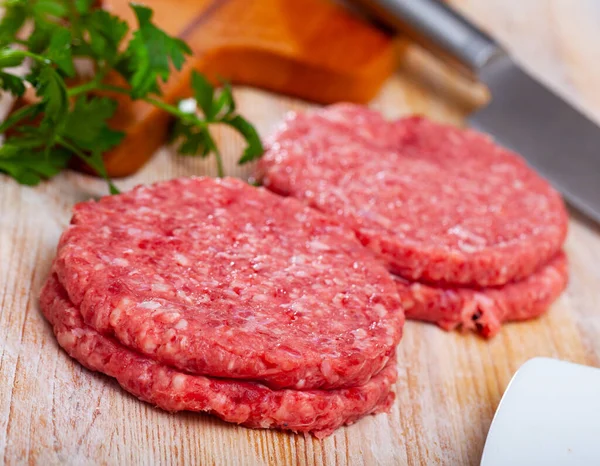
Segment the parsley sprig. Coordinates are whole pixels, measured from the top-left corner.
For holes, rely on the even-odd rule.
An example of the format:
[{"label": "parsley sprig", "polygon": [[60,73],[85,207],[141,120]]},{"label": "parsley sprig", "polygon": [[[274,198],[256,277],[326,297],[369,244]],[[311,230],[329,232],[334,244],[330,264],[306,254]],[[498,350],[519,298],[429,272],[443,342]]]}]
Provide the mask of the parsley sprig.
[{"label": "parsley sprig", "polygon": [[[118,101],[105,95],[121,94],[150,103],[176,117],[170,140],[177,142],[179,152],[184,155],[215,156],[219,177],[224,175],[222,156],[208,128],[214,124],[225,124],[239,132],[246,141],[246,147],[239,161],[242,165],[262,155],[262,146],[255,128],[237,113],[231,87],[225,83],[218,91],[199,73],[193,72],[191,81],[194,97],[175,106],[161,99],[161,83],[168,81],[173,69],[181,70],[191,50],[185,42],[169,35],[154,24],[152,10],[142,5],[131,4],[137,20],[137,29],[131,32],[127,23],[106,11],[94,7],[95,0],[4,0],[5,13],[0,23],[0,89],[19,97],[30,87],[35,91],[36,100],[11,113],[0,125],[0,134],[4,134],[6,140],[0,147],[0,170],[24,184],[34,185],[59,173],[73,157],[80,159],[107,180],[111,193],[119,192],[109,178],[101,155],[120,143],[125,134],[111,127],[111,119],[118,110]],[[92,64],[95,73],[86,80],[77,75],[75,62],[82,59]],[[23,77],[16,74],[12,68],[22,65],[27,60],[31,71]],[[115,73],[121,76],[118,85],[108,78]],[[25,39],[20,35],[28,25],[32,30]]]}]

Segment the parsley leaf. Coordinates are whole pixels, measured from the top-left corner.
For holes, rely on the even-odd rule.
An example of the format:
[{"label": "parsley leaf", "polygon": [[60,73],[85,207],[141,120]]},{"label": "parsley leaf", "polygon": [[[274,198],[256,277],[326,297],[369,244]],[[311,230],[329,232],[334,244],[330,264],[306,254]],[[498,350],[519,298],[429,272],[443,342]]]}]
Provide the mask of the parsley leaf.
[{"label": "parsley leaf", "polygon": [[[20,108],[9,115],[0,126],[0,134],[5,132],[10,129],[18,123],[25,121],[25,122],[29,121],[37,116],[42,110],[42,105],[39,103],[34,104]],[[23,126],[19,128],[21,132],[22,130],[28,126]]]},{"label": "parsley leaf", "polygon": [[213,118],[213,110],[214,88],[210,82],[202,75],[193,70],[191,78],[192,89],[194,90],[194,97],[198,106],[199,106],[207,119]]},{"label": "parsley leaf", "polygon": [[76,144],[85,151],[95,151],[104,152],[114,147],[120,143],[124,135],[123,133],[112,129],[108,126],[108,121],[114,114],[117,108],[117,104],[114,100],[104,97],[95,97],[79,96],[73,108],[66,118],[63,129],[61,130],[60,135]]},{"label": "parsley leaf", "polygon": [[8,45],[14,42],[17,34],[24,24],[27,18],[27,7],[26,0],[18,0],[14,1],[6,2],[4,14],[0,22],[0,45]]},{"label": "parsley leaf", "polygon": [[60,132],[57,136],[57,141],[65,147],[72,150],[74,154],[95,170],[101,176],[107,180],[111,194],[115,194],[119,192],[109,178],[103,161],[102,154],[120,143],[124,134],[109,127],[108,121],[114,114],[117,108],[117,102],[109,98],[103,97],[88,97],[83,95],[78,97],[71,111],[67,116]]},{"label": "parsley leaf", "polygon": [[195,124],[186,122],[181,119],[177,119],[170,132],[170,142],[174,142],[178,143],[177,149],[179,154],[185,156],[200,156],[204,158],[208,156],[215,147],[214,141],[207,128],[202,127]]},{"label": "parsley leaf", "polygon": [[74,0],[76,10],[81,15],[89,13],[94,3],[94,0]]},{"label": "parsley leaf", "polygon": [[33,14],[39,18],[40,17],[42,18],[48,15],[57,19],[65,18],[68,14],[68,7],[65,1],[59,0],[36,0],[32,2],[33,4]]},{"label": "parsley leaf", "polygon": [[72,36],[71,32],[65,28],[58,28],[53,32],[48,48],[46,57],[58,66],[67,76],[71,77],[75,75],[75,70],[71,48]]},{"label": "parsley leaf", "polygon": [[8,91],[16,96],[22,96],[25,91],[25,86],[23,81],[20,77],[6,72],[0,71],[0,88]]},{"label": "parsley leaf", "polygon": [[40,151],[29,149],[18,144],[11,144],[9,140],[0,147],[0,171],[8,174],[14,178],[20,183],[28,185],[37,185],[42,179],[49,178],[59,173],[66,165],[71,156],[68,152],[63,149],[58,148],[52,149],[47,157]]},{"label": "parsley leaf", "polygon": [[151,21],[153,13],[151,9],[140,5],[131,4],[137,19],[139,27],[129,44],[126,52],[127,62],[126,70],[128,74],[127,78],[131,85],[133,98],[139,98],[151,93],[160,94],[158,82],[159,77],[163,82],[168,81],[171,71],[171,65],[180,71],[185,61],[185,55],[191,55],[191,50],[185,42],[179,39],[168,36],[165,32],[155,26]]},{"label": "parsley leaf", "polygon": [[[140,99],[177,117],[171,137],[179,143],[179,151],[184,155],[215,156],[219,176],[223,176],[223,163],[219,149],[210,132],[210,125],[224,124],[236,129],[248,143],[239,162],[244,163],[257,157],[263,152],[260,140],[252,125],[237,113],[231,86],[226,83],[217,89],[201,74],[194,72],[191,78],[194,97],[186,106],[177,107],[160,99],[160,85],[171,76],[173,69],[181,70],[191,50],[184,41],[170,36],[154,24],[152,9],[131,3],[139,27],[131,32],[125,21],[99,8],[96,0],[4,0],[5,13],[0,22],[0,89],[22,97],[28,81],[33,85],[38,99],[14,110],[0,125],[0,135],[11,131],[0,149],[0,170],[25,184],[35,184],[58,173],[74,155],[82,160],[108,181],[111,194],[119,192],[109,179],[102,154],[120,143],[125,135],[111,128],[110,123],[120,101],[113,97],[99,97],[104,92],[123,94],[132,99]],[[76,56],[90,62],[97,75],[91,77],[77,76],[74,60]],[[10,68],[21,65],[26,57],[33,63],[30,73],[24,78],[14,75]],[[32,32],[26,39],[20,36],[26,24],[32,24]],[[116,71],[125,79],[116,82],[110,74]],[[15,43],[25,46],[25,50],[10,47]],[[122,43],[131,34],[128,44]]]},{"label": "parsley leaf", "polygon": [[261,156],[264,150],[259,136],[254,127],[240,115],[233,116],[228,116],[222,120],[223,123],[232,127],[238,131],[243,136],[247,143],[241,158],[239,159],[238,164],[242,165],[257,159]]},{"label": "parsley leaf", "polygon": [[27,41],[27,46],[29,50],[35,53],[42,53],[47,48],[52,35],[53,30],[54,30],[53,26],[48,23],[42,22],[34,22],[34,29]]},{"label": "parsley leaf", "polygon": [[233,96],[232,89],[229,83],[224,83],[222,88],[221,88],[220,92],[213,105],[213,113],[211,118],[224,118],[230,115],[235,112],[236,108],[235,102]]},{"label": "parsley leaf", "polygon": [[90,37],[90,47],[95,57],[110,64],[114,63],[119,53],[119,46],[128,31],[128,26],[126,22],[104,10],[94,10],[88,17],[84,19],[85,25]]},{"label": "parsley leaf", "polygon": [[205,117],[209,121],[217,121],[233,113],[236,108],[231,87],[229,83],[224,83],[217,94],[214,88],[210,82],[201,74],[192,70],[191,82],[195,100],[202,111]]},{"label": "parsley leaf", "polygon": [[65,82],[55,69],[49,66],[43,66],[39,72],[36,83],[37,95],[42,97],[42,103],[44,107],[44,121],[52,125],[58,125],[66,116],[68,111],[69,105],[66,86]]},{"label": "parsley leaf", "polygon": [[[247,145],[238,163],[242,165],[259,158],[264,150],[259,136],[254,127],[245,119],[237,113],[231,87],[227,82],[217,93],[205,77],[194,71],[191,80],[196,104],[188,108],[189,102],[184,100],[180,105],[181,112],[188,115],[194,113],[200,107],[208,124],[224,124],[233,128],[245,139]],[[197,154],[205,158],[210,152],[216,152],[216,145],[207,128],[191,120],[184,115],[173,127],[172,140],[178,142],[178,151],[183,155],[192,155]]]}]

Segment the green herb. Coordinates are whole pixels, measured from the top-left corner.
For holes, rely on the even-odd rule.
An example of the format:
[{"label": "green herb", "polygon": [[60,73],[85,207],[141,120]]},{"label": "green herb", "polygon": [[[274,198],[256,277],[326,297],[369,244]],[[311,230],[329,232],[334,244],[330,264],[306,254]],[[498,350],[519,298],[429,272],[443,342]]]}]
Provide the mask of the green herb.
[{"label": "green herb", "polygon": [[[193,71],[191,81],[195,96],[192,105],[187,105],[189,101],[182,102],[178,109],[180,118],[176,121],[171,134],[171,140],[179,143],[179,152],[183,155],[193,155],[200,154],[203,158],[213,153],[217,159],[218,176],[223,176],[224,172],[221,155],[208,129],[209,124],[225,124],[237,130],[244,138],[247,145],[238,163],[244,164],[260,157],[263,151],[261,141],[254,127],[243,118],[237,114],[231,88],[227,82],[217,93],[209,82],[199,73]],[[200,120],[196,115],[197,105],[202,112],[205,119]]]},{"label": "green herb", "polygon": [[[166,33],[154,24],[152,9],[131,3],[137,22],[137,29],[130,31],[127,23],[106,11],[93,8],[94,0],[4,0],[5,13],[0,23],[0,89],[20,97],[29,86],[35,90],[37,100],[13,112],[0,126],[0,134],[5,134],[5,142],[0,148],[0,170],[24,184],[33,185],[58,173],[76,156],[107,180],[111,193],[118,192],[107,176],[102,154],[120,143],[124,135],[111,127],[110,120],[117,110],[117,101],[108,97],[98,97],[98,91],[110,91],[145,101],[176,117],[171,136],[182,155],[215,156],[219,177],[224,175],[222,156],[208,128],[214,124],[225,124],[239,132],[248,144],[238,162],[244,164],[261,156],[263,150],[258,134],[252,125],[236,112],[231,87],[226,83],[217,91],[201,74],[194,72],[191,81],[194,94],[193,100],[174,105],[161,100],[160,84],[168,80],[173,69],[181,70],[191,50],[185,42]],[[70,85],[76,74],[75,59],[84,58],[92,63],[95,73],[93,77]],[[105,79],[109,72],[116,72],[124,78],[124,84],[117,86],[107,84]],[[26,59],[32,68],[27,76],[17,76],[12,68],[22,65]],[[27,23],[31,25],[32,31],[26,39],[19,35]]]}]

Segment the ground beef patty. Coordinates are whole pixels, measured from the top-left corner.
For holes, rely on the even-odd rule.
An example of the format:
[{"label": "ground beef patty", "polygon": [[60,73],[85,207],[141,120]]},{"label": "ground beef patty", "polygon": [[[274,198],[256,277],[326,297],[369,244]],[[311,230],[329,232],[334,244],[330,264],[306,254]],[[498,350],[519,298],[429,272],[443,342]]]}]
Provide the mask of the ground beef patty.
[{"label": "ground beef patty", "polygon": [[480,289],[439,287],[409,281],[396,277],[397,286],[407,318],[412,319],[434,322],[447,331],[460,327],[474,330],[486,337],[492,337],[499,331],[502,322],[531,319],[543,313],[565,288],[568,280],[568,271],[566,255],[561,252],[541,269],[523,280],[497,287]]},{"label": "ground beef patty", "polygon": [[392,278],[348,230],[295,200],[283,198],[235,179],[187,178],[135,189],[127,193],[77,205],[71,224],[61,238],[53,270],[87,324],[105,336],[113,336],[124,345],[173,368],[195,374],[260,381],[273,388],[334,388],[365,383],[388,363],[401,336],[404,318]]},{"label": "ground beef patty", "polygon": [[395,358],[391,359],[383,369],[365,384],[359,387],[330,390],[273,390],[257,383],[219,379],[182,373],[127,348],[112,338],[104,336],[84,323],[80,313],[69,300],[66,293],[55,277],[51,277],[42,291],[41,304],[43,312],[52,325],[59,343],[71,356],[90,369],[102,372],[116,378],[122,387],[143,400],[169,411],[192,410],[213,414],[227,421],[255,428],[278,428],[301,432],[310,432],[320,438],[330,434],[341,425],[350,424],[365,415],[389,410],[394,398],[391,388],[396,378]]},{"label": "ground beef patty", "polygon": [[292,115],[268,143],[268,149],[259,166],[258,176],[266,187],[278,193],[298,198],[342,221],[354,230],[362,242],[378,254],[392,272],[410,280],[473,286],[496,286],[527,277],[558,253],[565,238],[568,218],[560,195],[516,155],[498,146],[483,134],[438,124],[415,116],[388,123],[370,110],[345,104],[306,114]]}]

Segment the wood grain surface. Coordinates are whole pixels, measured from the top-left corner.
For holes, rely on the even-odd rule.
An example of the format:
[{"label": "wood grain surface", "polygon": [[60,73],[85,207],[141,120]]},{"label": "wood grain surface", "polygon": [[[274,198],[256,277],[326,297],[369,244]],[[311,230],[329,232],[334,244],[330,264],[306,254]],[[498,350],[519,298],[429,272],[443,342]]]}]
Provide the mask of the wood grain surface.
[{"label": "wood grain surface", "polygon": [[[446,333],[429,324],[408,323],[399,350],[399,379],[396,386],[397,400],[389,415],[370,416],[320,442],[310,437],[272,431],[255,431],[227,424],[211,417],[197,414],[167,414],[126,394],[111,378],[87,371],[62,352],[38,309],[38,293],[48,271],[60,233],[68,224],[72,204],[106,192],[104,183],[86,176],[68,172],[36,188],[23,187],[0,175],[0,464],[92,464],[313,465],[478,464],[494,411],[512,374],[528,358],[544,355],[600,367],[600,229],[574,213],[566,249],[571,263],[571,281],[567,291],[545,317],[533,322],[507,325],[490,343],[469,334]],[[455,0],[454,4],[505,43],[525,64],[592,115],[600,119],[600,39],[600,3],[593,0],[511,0]],[[459,97],[470,87],[413,49],[405,53],[399,70],[372,104],[392,118],[417,111],[439,120],[460,124],[470,103]],[[235,93],[241,110],[266,136],[287,110],[307,107],[300,101],[255,90],[238,88]],[[177,157],[166,147],[138,174],[117,184],[123,189],[142,183],[190,174],[214,174],[213,162]],[[249,172],[238,170],[233,163],[241,148],[241,141],[226,130],[216,132],[229,159],[228,173],[244,176]]]}]

